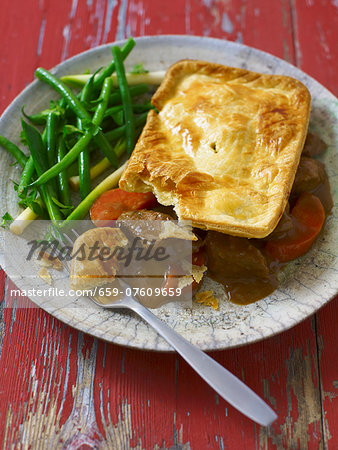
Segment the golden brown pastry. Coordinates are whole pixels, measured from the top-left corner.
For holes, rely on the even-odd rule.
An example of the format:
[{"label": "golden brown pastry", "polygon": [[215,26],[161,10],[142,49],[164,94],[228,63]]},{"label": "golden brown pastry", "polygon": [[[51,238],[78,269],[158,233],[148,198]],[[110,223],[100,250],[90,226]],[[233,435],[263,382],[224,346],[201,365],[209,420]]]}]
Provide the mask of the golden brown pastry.
[{"label": "golden brown pastry", "polygon": [[296,172],[307,131],[310,111],[310,94],[302,83],[292,78],[279,75],[267,75],[205,62],[185,60],[174,64],[168,71],[161,85],[153,97],[152,102],[159,112],[150,111],[143,131],[120,181],[120,187],[126,191],[144,192],[152,190],[159,202],[165,205],[173,205],[179,218],[191,221],[194,226],[240,236],[261,238],[271,233],[277,224],[285,208]]},{"label": "golden brown pastry", "polygon": [[[79,236],[74,243],[72,255],[74,255],[71,262],[71,273],[70,277],[72,289],[77,290],[89,289],[97,286],[101,286],[114,281],[118,265],[117,254],[112,253],[116,247],[124,247],[128,244],[128,240],[122,231],[118,228],[102,227],[88,230]],[[107,252],[109,248],[112,252]],[[97,249],[93,250],[96,245]]]}]

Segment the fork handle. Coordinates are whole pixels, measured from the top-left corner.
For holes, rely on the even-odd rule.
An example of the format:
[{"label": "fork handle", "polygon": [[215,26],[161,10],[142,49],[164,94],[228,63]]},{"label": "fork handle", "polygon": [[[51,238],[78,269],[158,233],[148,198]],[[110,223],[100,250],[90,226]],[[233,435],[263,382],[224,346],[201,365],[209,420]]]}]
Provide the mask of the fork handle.
[{"label": "fork handle", "polygon": [[223,398],[242,413],[261,425],[267,426],[271,424],[277,417],[276,413],[255,393],[240,380],[209,356],[177,333],[165,323],[159,319],[150,311],[138,302],[137,305],[133,305],[132,309],[140,316],[181,355],[192,368]]}]

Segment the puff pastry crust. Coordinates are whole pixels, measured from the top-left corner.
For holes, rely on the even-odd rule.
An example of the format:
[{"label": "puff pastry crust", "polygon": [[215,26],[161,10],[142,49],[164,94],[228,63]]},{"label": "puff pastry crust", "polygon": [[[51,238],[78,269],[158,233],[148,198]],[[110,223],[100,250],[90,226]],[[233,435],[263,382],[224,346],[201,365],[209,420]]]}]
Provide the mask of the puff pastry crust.
[{"label": "puff pastry crust", "polygon": [[292,186],[307,132],[310,112],[311,97],[306,87],[298,80],[285,76],[263,74],[201,61],[183,60],[170,67],[161,85],[153,96],[152,102],[159,112],[150,111],[146,124],[120,181],[120,186],[123,190],[140,192],[153,191],[160,203],[174,206],[179,219],[191,221],[193,226],[251,238],[262,238],[271,233],[277,224],[285,208]]}]

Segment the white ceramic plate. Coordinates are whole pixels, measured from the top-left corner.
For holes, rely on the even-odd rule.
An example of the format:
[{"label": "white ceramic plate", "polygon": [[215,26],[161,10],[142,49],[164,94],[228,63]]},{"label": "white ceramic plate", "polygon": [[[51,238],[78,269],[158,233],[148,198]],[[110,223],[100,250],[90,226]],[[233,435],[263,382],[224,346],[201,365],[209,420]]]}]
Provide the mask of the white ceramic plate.
[{"label": "white ceramic plate", "polygon": [[[337,99],[320,84],[293,66],[267,53],[235,43],[216,39],[187,36],[138,37],[136,46],[127,61],[128,68],[141,61],[148,70],[160,70],[181,59],[199,59],[267,73],[273,73],[293,76],[303,82],[309,89],[313,98],[310,128],[329,144],[329,148],[322,158],[326,165],[335,202],[335,207],[325,226],[325,230],[307,255],[289,265],[279,288],[273,295],[248,306],[237,306],[227,301],[220,285],[216,290],[216,296],[221,299],[219,311],[196,304],[192,310],[177,310],[174,315],[160,309],[153,311],[190,341],[205,350],[225,349],[257,341],[292,327],[315,312],[336,294],[338,282],[337,269],[337,159],[335,155],[337,141],[338,107]],[[132,347],[162,351],[170,350],[169,345],[132,313],[101,310],[86,299],[71,299],[66,303],[54,298],[30,297],[35,303],[57,318],[75,328],[111,342]],[[23,91],[6,110],[0,121],[0,133],[19,144],[19,120],[22,104],[30,112],[37,112],[48,105],[48,100],[56,97],[50,88],[35,81]],[[111,57],[111,45],[105,45],[75,56],[56,67],[53,71],[58,76],[83,72],[88,68],[92,71],[108,63]],[[18,179],[18,169],[10,165],[11,158],[4,150],[0,154],[0,167],[3,175],[0,180],[0,212],[10,211],[14,216],[18,210],[15,194],[10,179]],[[17,286],[22,287],[25,283],[16,280]]]}]

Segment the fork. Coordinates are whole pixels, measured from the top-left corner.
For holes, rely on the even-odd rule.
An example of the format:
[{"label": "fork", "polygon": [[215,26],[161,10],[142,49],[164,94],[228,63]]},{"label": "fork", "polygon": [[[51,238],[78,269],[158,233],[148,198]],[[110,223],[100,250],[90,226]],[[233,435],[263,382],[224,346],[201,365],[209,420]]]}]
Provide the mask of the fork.
[{"label": "fork", "polygon": [[[278,416],[267,403],[264,402],[258,395],[239,379],[217,362],[197,347],[192,344],[176,332],[164,322],[158,318],[147,308],[141,304],[131,295],[125,295],[124,297],[109,303],[102,303],[91,297],[87,297],[98,306],[108,309],[128,309],[137,314],[155,330],[161,337],[165,339],[190,366],[224,399],[243,414],[259,424],[264,426],[268,426],[276,420]],[[70,236],[63,231],[62,234],[69,244],[73,245],[74,243]],[[70,229],[76,238],[80,236],[75,229]],[[130,287],[119,278],[119,282],[123,284],[125,288]],[[64,267],[69,271],[69,266],[65,262]],[[57,247],[51,244],[55,250],[59,251]],[[130,292],[130,289],[124,291]]]}]

